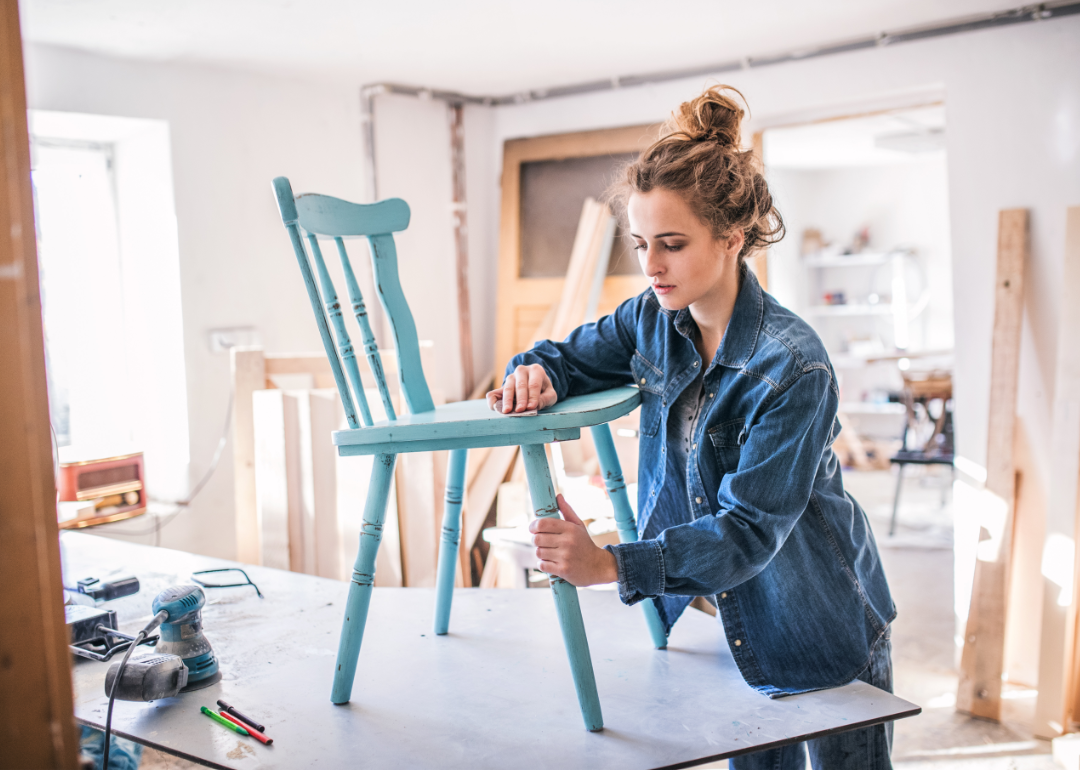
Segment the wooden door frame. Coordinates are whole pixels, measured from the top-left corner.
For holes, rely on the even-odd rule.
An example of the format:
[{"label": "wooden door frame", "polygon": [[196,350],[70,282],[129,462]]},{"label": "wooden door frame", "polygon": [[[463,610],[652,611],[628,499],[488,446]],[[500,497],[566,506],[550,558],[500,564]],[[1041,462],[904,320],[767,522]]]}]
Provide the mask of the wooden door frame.
[{"label": "wooden door frame", "polygon": [[[650,124],[507,140],[504,145],[500,228],[495,360],[495,375],[500,382],[505,366],[516,353],[517,308],[525,304],[547,308],[560,300],[564,278],[560,277],[523,279],[519,278],[522,255],[521,220],[521,168],[524,163],[640,152],[650,146],[657,138],[658,124]],[[639,275],[615,275],[606,277],[599,308],[610,310],[624,299],[634,296],[646,288],[648,281]],[[523,281],[528,281],[526,296]]]},{"label": "wooden door frame", "polygon": [[64,616],[53,457],[48,401],[31,181],[27,111],[18,4],[11,0],[0,4],[0,151],[3,156],[0,191],[0,360],[0,476],[0,602],[6,627],[0,642],[0,768],[42,767],[77,768],[78,745],[76,736],[67,631]]}]

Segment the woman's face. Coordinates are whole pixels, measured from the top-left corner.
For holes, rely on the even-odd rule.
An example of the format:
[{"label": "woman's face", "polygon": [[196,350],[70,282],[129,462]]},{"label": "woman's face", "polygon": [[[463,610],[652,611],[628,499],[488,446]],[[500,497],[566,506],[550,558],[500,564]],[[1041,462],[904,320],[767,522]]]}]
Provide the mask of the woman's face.
[{"label": "woman's face", "polygon": [[633,193],[628,202],[628,215],[630,230],[643,272],[651,281],[653,290],[662,307],[671,310],[680,310],[722,291],[727,282],[737,282],[737,256],[743,241],[742,233],[719,240],[714,237],[709,227],[699,219],[680,194],[666,189],[655,189],[646,193]]}]

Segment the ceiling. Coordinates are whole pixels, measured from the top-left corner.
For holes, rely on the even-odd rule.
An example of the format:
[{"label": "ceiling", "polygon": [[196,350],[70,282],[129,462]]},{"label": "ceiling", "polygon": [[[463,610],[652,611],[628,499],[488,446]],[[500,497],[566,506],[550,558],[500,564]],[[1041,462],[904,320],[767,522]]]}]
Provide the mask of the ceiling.
[{"label": "ceiling", "polygon": [[685,0],[665,6],[653,0],[546,0],[542,3],[510,0],[421,0],[390,2],[340,0],[20,0],[23,34],[29,40],[114,56],[155,61],[214,64],[254,71],[366,83],[391,82],[490,95],[661,70],[687,68],[775,53],[1017,7],[1021,0],[766,0]]},{"label": "ceiling", "polygon": [[895,111],[889,113],[789,127],[768,129],[763,134],[765,163],[769,169],[795,169],[810,170],[899,164],[918,161],[933,157],[943,157],[945,150],[945,112],[943,106],[937,105],[923,108]]}]

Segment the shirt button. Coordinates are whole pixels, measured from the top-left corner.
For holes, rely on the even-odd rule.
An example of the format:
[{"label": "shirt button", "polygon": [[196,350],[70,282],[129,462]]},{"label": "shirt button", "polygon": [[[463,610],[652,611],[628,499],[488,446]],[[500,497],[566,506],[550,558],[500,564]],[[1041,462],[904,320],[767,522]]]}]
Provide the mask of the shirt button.
[{"label": "shirt button", "polygon": [[713,398],[714,394],[710,392],[708,395],[709,398]]},{"label": "shirt button", "polygon": [[639,383],[643,385],[646,384],[646,378],[641,378]]},{"label": "shirt button", "polygon": [[695,500],[697,504],[701,504],[702,502],[702,498],[700,497],[696,497]]},{"label": "shirt button", "polygon": [[694,443],[692,446],[692,449],[696,450],[698,445],[696,444],[698,443]]},{"label": "shirt button", "polygon": [[724,599],[727,597],[727,593],[725,592],[721,594],[721,598]]},{"label": "shirt button", "polygon": [[736,647],[741,646],[742,643],[741,640],[737,639],[736,639],[734,643]]},{"label": "shirt button", "polygon": [[694,363],[693,361],[693,367],[696,368],[699,366],[699,362],[695,361]]}]

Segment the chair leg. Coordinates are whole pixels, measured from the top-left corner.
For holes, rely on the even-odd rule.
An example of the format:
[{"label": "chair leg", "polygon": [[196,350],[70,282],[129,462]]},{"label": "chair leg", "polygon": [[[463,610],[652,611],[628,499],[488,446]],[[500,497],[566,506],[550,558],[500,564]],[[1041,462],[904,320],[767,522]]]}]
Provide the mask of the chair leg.
[{"label": "chair leg", "polygon": [[373,468],[365,505],[359,548],[347,599],[345,616],[340,640],[331,699],[334,704],[343,704],[349,701],[352,689],[369,606],[375,571],[375,564],[396,461],[396,454],[376,454],[374,458]]},{"label": "chair leg", "polygon": [[[620,541],[624,543],[638,541],[638,536],[634,514],[630,505],[619,461],[609,427],[606,423],[591,427],[592,435],[609,497],[613,505]],[[667,635],[652,599],[646,599],[641,604],[654,646],[658,649],[665,649],[667,645]]]},{"label": "chair leg", "polygon": [[448,629],[454,586],[460,536],[461,514],[468,449],[451,450],[447,475],[444,512],[440,546],[438,557],[436,591],[436,605],[434,631],[435,635],[445,635]]},{"label": "chair leg", "polygon": [[[593,668],[576,588],[561,578],[550,576],[550,583],[577,693],[579,704],[587,731],[597,731],[602,729],[603,721]],[[539,517],[559,517],[558,509],[546,454],[542,444],[521,446],[534,510]]]},{"label": "chair leg", "polygon": [[889,537],[894,536],[898,513],[898,508],[902,486],[903,474],[906,463],[899,463],[897,481],[894,497],[894,501],[889,532]]}]

